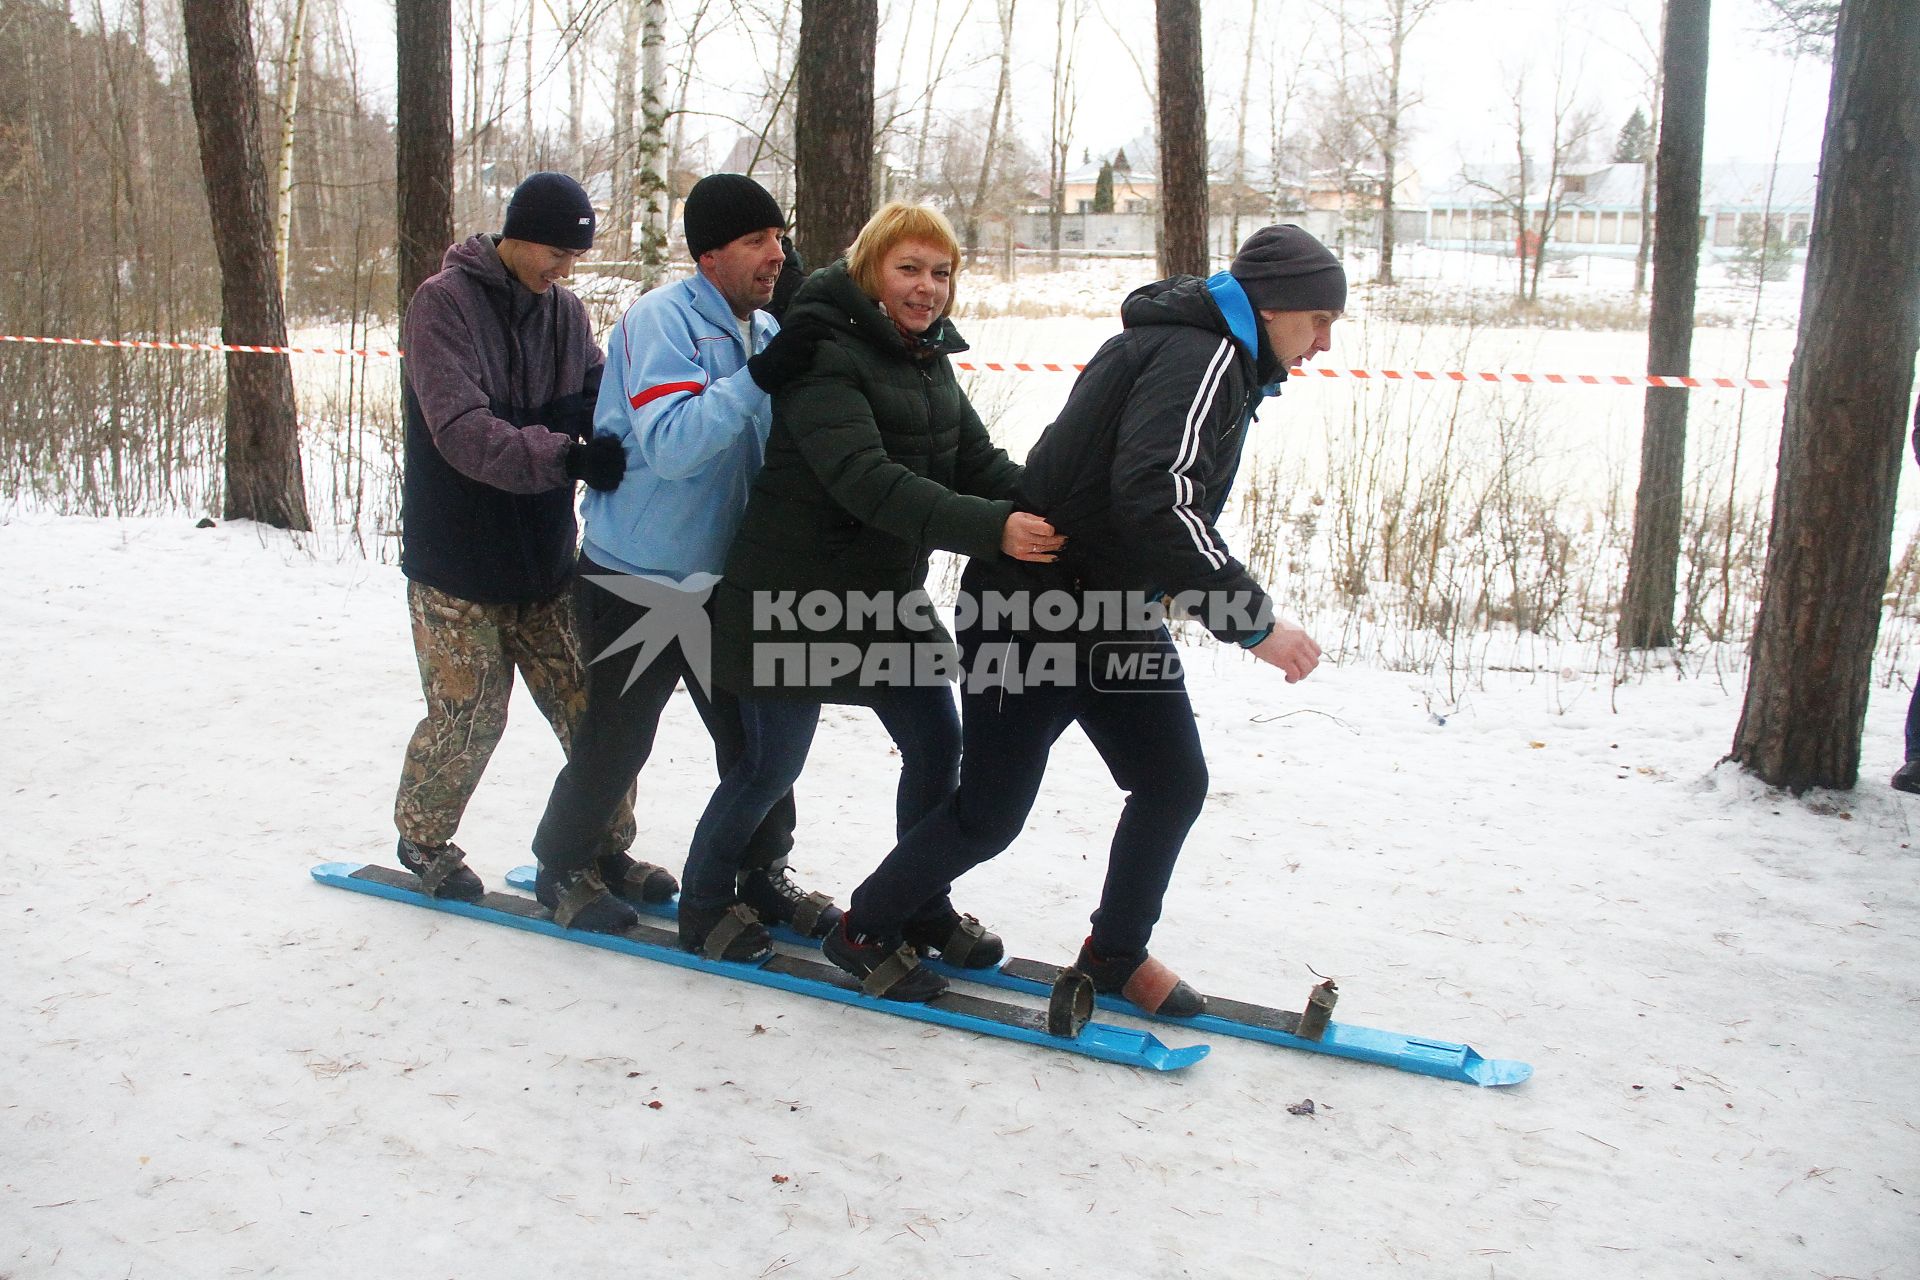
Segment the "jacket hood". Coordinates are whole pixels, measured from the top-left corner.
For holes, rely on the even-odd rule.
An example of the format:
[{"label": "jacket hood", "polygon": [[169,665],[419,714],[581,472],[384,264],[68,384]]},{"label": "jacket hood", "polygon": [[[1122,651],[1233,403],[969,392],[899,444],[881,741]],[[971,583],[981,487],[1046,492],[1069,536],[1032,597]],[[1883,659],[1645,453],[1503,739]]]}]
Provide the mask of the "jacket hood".
[{"label": "jacket hood", "polygon": [[456,269],[475,279],[490,292],[510,293],[516,281],[499,256],[497,249],[498,237],[490,233],[476,235],[449,247],[443,258],[442,269]]},{"label": "jacket hood", "polygon": [[1121,307],[1121,320],[1125,328],[1140,328],[1155,325],[1186,325],[1231,338],[1255,368],[1255,378],[1268,394],[1274,394],[1288,373],[1272,353],[1253,308],[1240,284],[1226,271],[1207,279],[1191,276],[1177,276],[1140,287],[1127,296]]},{"label": "jacket hood", "polygon": [[[785,328],[804,322],[815,322],[833,331],[851,335],[875,347],[907,358],[911,357],[906,340],[882,308],[853,282],[844,258],[812,273],[799,289],[781,322]],[[949,318],[943,315],[922,335],[923,351],[941,355],[956,354],[970,349]]]}]

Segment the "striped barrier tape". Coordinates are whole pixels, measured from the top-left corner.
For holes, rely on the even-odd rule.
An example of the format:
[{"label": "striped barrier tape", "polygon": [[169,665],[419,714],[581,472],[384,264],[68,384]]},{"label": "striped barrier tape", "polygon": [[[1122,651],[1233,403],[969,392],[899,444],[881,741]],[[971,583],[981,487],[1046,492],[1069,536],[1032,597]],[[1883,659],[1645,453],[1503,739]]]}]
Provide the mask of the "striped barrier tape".
[{"label": "striped barrier tape", "polygon": [[[1669,388],[1778,390],[1787,387],[1786,379],[1739,378],[1715,375],[1673,375],[1575,374],[1440,370],[1346,369],[1329,366],[1293,366],[1290,375],[1365,381],[1450,383],[1513,383],[1527,385],[1645,386]],[[1076,373],[1085,368],[1084,364],[954,361],[955,369],[970,372],[1037,372]]]},{"label": "striped barrier tape", "polygon": [[[1658,387],[1662,388],[1779,390],[1788,386],[1785,379],[1740,378],[1714,375],[1675,375],[1575,374],[1441,370],[1350,369],[1316,365],[1294,367],[1292,375],[1364,381],[1437,383],[1441,384],[1506,383],[1525,385]],[[400,358],[404,353],[397,349],[270,346],[148,340],[112,340],[10,335],[0,335],[0,342],[103,348],[342,356],[383,359]],[[955,369],[965,372],[1026,373],[1077,373],[1085,368],[1084,363],[954,361]]]},{"label": "striped barrier tape", "polygon": [[109,340],[38,336],[0,335],[0,342],[100,348],[168,350],[265,354],[323,355],[380,358],[399,358],[404,354],[398,349],[362,349],[249,345],[150,340]]}]

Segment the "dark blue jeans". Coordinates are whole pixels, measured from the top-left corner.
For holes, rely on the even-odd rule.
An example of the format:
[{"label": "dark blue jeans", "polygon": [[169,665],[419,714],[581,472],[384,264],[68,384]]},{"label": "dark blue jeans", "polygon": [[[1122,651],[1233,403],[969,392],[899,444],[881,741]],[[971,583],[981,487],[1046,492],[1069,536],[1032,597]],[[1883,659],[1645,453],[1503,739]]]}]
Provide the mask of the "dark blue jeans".
[{"label": "dark blue jeans", "polygon": [[[771,809],[789,794],[805,766],[822,704],[794,698],[745,695],[738,699],[745,748],[713,794],[695,830],[682,880],[682,903],[699,908],[722,907],[737,900],[736,876]],[[896,793],[896,836],[905,832],[950,794],[956,785],[960,753],[960,725],[950,689],[944,684],[934,687],[906,687],[885,691],[873,709],[900,752],[901,771]]]},{"label": "dark blue jeans", "polygon": [[[1022,830],[1040,789],[1051,747],[1068,726],[1078,723],[1127,797],[1110,846],[1109,864],[1090,932],[1096,952],[1109,957],[1144,955],[1184,839],[1203,808],[1208,786],[1207,769],[1182,675],[1164,676],[1177,652],[1163,629],[1153,642],[1134,647],[1154,653],[1154,662],[1135,668],[1163,674],[1095,681],[1088,666],[1079,667],[1073,685],[1029,685],[1017,692],[988,688],[961,695],[964,749],[959,789],[912,829],[850,898],[849,927],[870,935],[896,937],[902,925],[948,894],[953,879],[1009,847]],[[972,671],[983,646],[1007,646],[1009,637],[961,633],[963,668]]]},{"label": "dark blue jeans", "polygon": [[[660,719],[677,685],[684,682],[692,702],[714,744],[717,770],[722,778],[735,766],[744,748],[736,697],[716,686],[706,695],[676,640],[630,680],[632,657],[618,653],[607,661],[596,661],[649,612],[589,580],[589,576],[616,573],[582,554],[574,594],[582,657],[586,662],[586,709],[575,732],[569,761],[557,776],[533,840],[532,850],[542,864],[557,871],[586,867],[600,849],[609,820],[650,756]],[[797,814],[790,794],[782,794],[763,808],[764,819],[747,839],[749,865],[771,865],[790,853]],[[666,861],[658,851],[639,849],[639,856]]]}]

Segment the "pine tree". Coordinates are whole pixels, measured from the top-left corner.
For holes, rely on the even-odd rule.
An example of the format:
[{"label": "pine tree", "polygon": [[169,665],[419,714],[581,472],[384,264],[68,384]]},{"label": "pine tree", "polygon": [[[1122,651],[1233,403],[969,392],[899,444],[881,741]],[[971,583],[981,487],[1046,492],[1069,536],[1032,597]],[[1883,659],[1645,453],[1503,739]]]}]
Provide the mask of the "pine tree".
[{"label": "pine tree", "polygon": [[1114,210],[1114,164],[1110,161],[1105,161],[1102,165],[1097,177],[1092,204],[1092,212],[1100,214],[1111,214]]},{"label": "pine tree", "polygon": [[1621,128],[1612,158],[1615,163],[1643,163],[1647,160],[1652,141],[1650,124],[1642,107],[1636,106],[1632,114]]}]

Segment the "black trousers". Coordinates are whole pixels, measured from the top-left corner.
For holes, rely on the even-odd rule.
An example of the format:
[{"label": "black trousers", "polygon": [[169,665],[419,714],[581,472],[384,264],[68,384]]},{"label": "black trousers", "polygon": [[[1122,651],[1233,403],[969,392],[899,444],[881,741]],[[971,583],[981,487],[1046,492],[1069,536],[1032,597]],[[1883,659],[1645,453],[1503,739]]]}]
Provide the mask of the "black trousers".
[{"label": "black trousers", "polygon": [[[704,694],[677,640],[659,652],[635,675],[632,668],[638,651],[632,647],[599,660],[650,611],[588,580],[587,575],[618,574],[582,554],[573,590],[582,657],[587,664],[587,705],[574,736],[571,758],[557,777],[533,840],[533,853],[548,869],[571,870],[591,864],[603,843],[600,835],[651,754],[661,715],[675,688],[684,679],[697,711],[714,744],[718,775],[724,777],[744,755],[745,741],[737,698],[717,686]],[[791,852],[797,813],[791,789],[771,807],[746,845],[742,868],[768,867]],[[671,859],[657,852],[648,860],[679,866],[678,850]],[[641,841],[636,841],[635,854],[644,857]]]},{"label": "black trousers", "polygon": [[[1037,797],[1052,745],[1069,725],[1079,724],[1126,795],[1090,934],[1096,951],[1107,957],[1144,955],[1185,837],[1203,808],[1208,785],[1206,765],[1175,648],[1163,629],[1153,641],[1132,645],[1145,658],[1117,674],[1101,671],[1102,648],[1065,683],[962,690],[963,749],[959,789],[910,831],[850,898],[850,928],[890,938],[927,903],[948,892],[954,879],[1009,847],[1019,835]],[[1030,646],[1012,637],[975,632],[958,636],[965,670],[978,671],[984,651],[1027,665]]]}]

